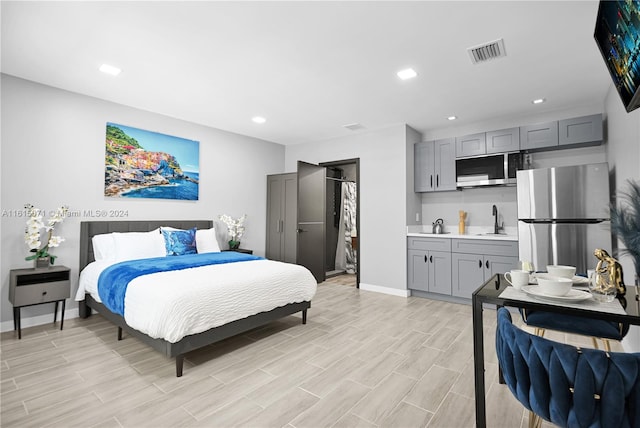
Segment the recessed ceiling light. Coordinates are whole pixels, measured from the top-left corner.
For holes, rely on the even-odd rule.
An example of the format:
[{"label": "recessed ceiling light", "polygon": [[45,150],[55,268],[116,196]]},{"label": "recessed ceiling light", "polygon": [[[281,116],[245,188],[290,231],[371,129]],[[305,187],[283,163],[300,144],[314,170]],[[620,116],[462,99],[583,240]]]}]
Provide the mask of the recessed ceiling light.
[{"label": "recessed ceiling light", "polygon": [[122,70],[116,67],[106,64],[104,64],[100,66],[99,70],[104,73],[116,76],[121,73]]},{"label": "recessed ceiling light", "polygon": [[540,104],[545,102],[547,100],[544,98],[538,98],[540,99],[536,99],[531,102],[534,104]]},{"label": "recessed ceiling light", "polygon": [[405,80],[413,78],[417,76],[417,75],[416,71],[411,68],[408,68],[397,72],[397,75],[400,79]]},{"label": "recessed ceiling light", "polygon": [[457,116],[450,116],[446,118],[450,121],[456,120],[457,118]]},{"label": "recessed ceiling light", "polygon": [[266,119],[264,117],[258,116],[256,116],[252,118],[252,121],[259,124],[262,124],[266,122]]}]

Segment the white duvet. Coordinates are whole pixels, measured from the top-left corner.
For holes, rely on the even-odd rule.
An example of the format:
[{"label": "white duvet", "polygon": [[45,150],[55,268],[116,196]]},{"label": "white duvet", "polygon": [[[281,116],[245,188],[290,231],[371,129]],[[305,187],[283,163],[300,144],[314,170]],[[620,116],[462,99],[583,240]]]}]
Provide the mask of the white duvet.
[{"label": "white duvet", "polygon": [[[128,325],[154,338],[161,338],[174,344],[185,336],[202,332],[215,327],[287,304],[311,300],[316,291],[317,284],[312,274],[303,266],[267,260],[246,261],[149,274],[136,278],[130,282],[126,292],[124,318]],[[97,289],[98,277],[103,270],[115,262],[111,261],[95,261],[86,266],[80,274],[79,288],[76,295],[76,301],[84,300],[85,293],[89,293],[96,301],[101,302]]]}]

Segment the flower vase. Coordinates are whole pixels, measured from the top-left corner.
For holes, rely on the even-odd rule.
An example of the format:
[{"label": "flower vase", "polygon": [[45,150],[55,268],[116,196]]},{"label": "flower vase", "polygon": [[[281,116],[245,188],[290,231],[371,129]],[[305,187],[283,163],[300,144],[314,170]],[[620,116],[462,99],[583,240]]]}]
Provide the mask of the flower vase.
[{"label": "flower vase", "polygon": [[230,250],[235,250],[239,248],[240,246],[240,241],[231,240],[228,242]]},{"label": "flower vase", "polygon": [[35,264],[35,268],[38,269],[48,268],[50,266],[51,262],[50,257],[39,257],[34,259]]}]

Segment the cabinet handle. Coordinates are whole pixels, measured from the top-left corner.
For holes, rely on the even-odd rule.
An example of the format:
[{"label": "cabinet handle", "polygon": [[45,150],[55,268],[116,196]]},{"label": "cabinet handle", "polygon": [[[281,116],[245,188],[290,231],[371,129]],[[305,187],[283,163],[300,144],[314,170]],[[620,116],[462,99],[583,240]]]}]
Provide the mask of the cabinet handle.
[{"label": "cabinet handle", "polygon": [[482,260],[479,260],[479,268],[482,268]]},{"label": "cabinet handle", "polygon": [[434,257],[430,256],[430,263],[433,263],[433,258]]},{"label": "cabinet handle", "polygon": [[489,267],[489,260],[487,260],[485,265],[488,270]]},{"label": "cabinet handle", "polygon": [[47,291],[43,291],[42,294],[43,296],[47,294]]},{"label": "cabinet handle", "polygon": [[282,233],[283,231],[283,220],[279,220],[278,223],[278,232]]},{"label": "cabinet handle", "polygon": [[433,187],[433,175],[430,175],[430,187]]},{"label": "cabinet handle", "polygon": [[427,261],[427,257],[425,253],[424,260],[425,264]]},{"label": "cabinet handle", "polygon": [[437,174],[436,177],[436,187],[439,187],[439,174]]}]

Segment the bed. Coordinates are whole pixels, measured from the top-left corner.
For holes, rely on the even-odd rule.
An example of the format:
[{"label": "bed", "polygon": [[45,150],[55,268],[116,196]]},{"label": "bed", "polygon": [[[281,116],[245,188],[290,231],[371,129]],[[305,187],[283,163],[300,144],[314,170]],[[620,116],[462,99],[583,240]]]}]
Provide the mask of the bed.
[{"label": "bed", "polygon": [[[101,299],[95,290],[85,291],[86,278],[91,276],[88,272],[103,262],[100,255],[97,261],[94,253],[93,236],[119,232],[118,236],[137,235],[129,232],[150,232],[160,228],[172,228],[183,230],[194,228],[205,230],[213,228],[213,222],[208,220],[174,221],[87,221],[81,222],[79,269],[81,273],[80,287],[76,298],[79,302],[79,312],[81,319],[90,316],[92,309],[117,326],[118,340],[122,340],[123,330],[170,358],[175,358],[176,377],[183,375],[184,355],[188,352],[217,342],[301,311],[302,323],[306,324],[307,312],[317,284],[308,270],[299,266],[253,257],[249,259],[217,266],[206,266],[201,269],[210,269],[207,274],[207,281],[217,277],[219,281],[206,292],[226,293],[232,304],[245,311],[256,311],[255,307],[265,306],[264,300],[275,299],[267,303],[275,307],[248,315],[223,312],[225,308],[212,307],[203,309],[205,304],[215,305],[211,299],[205,299],[208,303],[198,303],[199,309],[188,308],[188,314],[203,312],[207,317],[221,312],[226,317],[224,323],[196,333],[179,336],[161,337],[165,333],[147,332],[133,321],[133,314],[139,314],[155,308],[155,296],[150,296],[148,305],[141,297],[143,281],[154,283],[154,275],[173,275],[172,283],[177,283],[175,274],[185,275],[178,278],[192,278],[184,282],[192,281],[193,277],[188,276],[196,269],[184,269],[184,273],[172,272],[153,274],[136,279],[136,287],[130,285],[126,293],[136,297],[126,298],[138,304],[129,303],[126,314],[108,309],[109,301]],[[269,292],[269,299],[264,299],[272,280],[271,273],[275,268],[279,283],[294,277],[292,289],[302,290],[295,296],[279,297],[280,291]],[[236,283],[241,275],[236,272],[241,267],[247,274],[247,279],[241,280],[255,285],[257,290],[264,289],[261,299],[245,293],[234,296]],[[224,283],[229,276],[230,269],[234,269],[232,285]],[[247,256],[237,253],[222,252],[219,256],[228,257],[232,254],[242,257]],[[193,284],[182,284],[185,290]],[[161,293],[170,289],[157,288]],[[190,320],[180,321],[189,326]],[[162,259],[171,259],[170,255]]]}]

